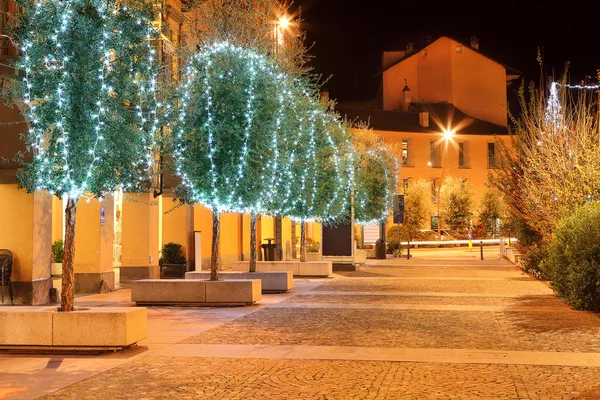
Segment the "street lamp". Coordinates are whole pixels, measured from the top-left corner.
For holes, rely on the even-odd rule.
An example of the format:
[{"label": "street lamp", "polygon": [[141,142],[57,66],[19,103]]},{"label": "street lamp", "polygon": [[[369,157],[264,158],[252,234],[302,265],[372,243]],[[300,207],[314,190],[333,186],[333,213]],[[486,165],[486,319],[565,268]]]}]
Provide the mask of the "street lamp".
[{"label": "street lamp", "polygon": [[446,166],[448,155],[448,143],[452,138],[454,134],[454,131],[450,129],[445,129],[443,133],[443,137],[445,140],[445,147],[444,162],[441,175],[440,182],[440,187],[438,192],[437,201],[437,219],[438,241],[441,241],[441,225],[440,208],[441,192],[441,188],[443,184],[443,178]]},{"label": "street lamp", "polygon": [[277,52],[278,48],[284,44],[283,31],[289,29],[291,25],[291,19],[286,16],[281,16],[277,21],[274,28],[275,44],[275,51]]}]

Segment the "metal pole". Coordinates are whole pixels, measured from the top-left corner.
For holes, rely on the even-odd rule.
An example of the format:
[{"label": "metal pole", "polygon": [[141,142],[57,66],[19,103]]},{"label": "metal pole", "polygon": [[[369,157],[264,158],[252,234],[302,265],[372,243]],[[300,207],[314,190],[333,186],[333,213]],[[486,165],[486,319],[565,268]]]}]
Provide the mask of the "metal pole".
[{"label": "metal pole", "polygon": [[481,260],[484,260],[483,249],[483,241],[480,241],[480,250]]},{"label": "metal pole", "polygon": [[410,239],[408,239],[407,252],[407,260],[410,260],[411,257],[410,252]]}]

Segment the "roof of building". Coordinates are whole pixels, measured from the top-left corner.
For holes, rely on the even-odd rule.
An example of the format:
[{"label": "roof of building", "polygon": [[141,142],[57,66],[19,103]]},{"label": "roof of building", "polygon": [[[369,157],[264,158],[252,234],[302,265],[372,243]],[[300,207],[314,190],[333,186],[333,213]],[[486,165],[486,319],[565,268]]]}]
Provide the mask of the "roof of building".
[{"label": "roof of building", "polygon": [[382,73],[396,65],[417,54],[428,47],[429,45],[442,38],[447,38],[456,42],[487,58],[492,61],[503,66],[506,70],[506,75],[522,75],[522,72],[515,68],[509,66],[503,63],[471,46],[466,44],[459,40],[455,38],[446,36],[441,36],[436,39],[423,46],[419,49],[414,51],[410,54],[388,66],[380,72]]},{"label": "roof of building", "polygon": [[[411,111],[388,111],[384,110],[346,107],[341,104],[335,108],[339,113],[352,121],[363,121],[375,130],[401,132],[437,133],[451,128],[456,134],[491,135],[507,135],[509,128],[483,120],[474,118],[467,115],[450,103],[422,103],[411,105]],[[422,127],[419,122],[419,111],[426,111],[429,115],[429,127]]]}]

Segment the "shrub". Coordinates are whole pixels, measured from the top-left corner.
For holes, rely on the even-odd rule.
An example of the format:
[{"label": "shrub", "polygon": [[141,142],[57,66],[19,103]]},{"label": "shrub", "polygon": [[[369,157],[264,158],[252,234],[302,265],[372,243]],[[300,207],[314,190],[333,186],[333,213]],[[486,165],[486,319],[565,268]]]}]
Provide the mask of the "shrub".
[{"label": "shrub", "polygon": [[159,265],[161,266],[165,264],[186,264],[186,259],[182,251],[182,245],[177,243],[170,242],[163,245],[161,252],[161,256],[159,260]]},{"label": "shrub", "polygon": [[572,213],[561,219],[549,245],[547,258],[541,263],[541,268],[551,279],[554,290],[575,308],[596,311],[600,311],[600,240],[600,201],[579,207]]},{"label": "shrub", "polygon": [[52,245],[51,252],[52,250],[52,262],[55,263],[61,263],[63,262],[64,250],[64,244],[63,240],[56,240]]},{"label": "shrub", "polygon": [[307,238],[306,241],[306,251],[309,252],[319,252],[320,246],[320,242],[315,241],[311,238]]}]

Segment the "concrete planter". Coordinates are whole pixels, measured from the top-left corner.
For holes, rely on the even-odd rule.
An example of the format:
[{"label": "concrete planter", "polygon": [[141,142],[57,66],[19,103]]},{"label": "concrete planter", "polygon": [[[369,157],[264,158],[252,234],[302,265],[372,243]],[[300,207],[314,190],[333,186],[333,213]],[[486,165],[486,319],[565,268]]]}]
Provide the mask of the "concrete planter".
[{"label": "concrete planter", "polygon": [[51,263],[51,275],[56,276],[61,276],[62,274],[62,263]]},{"label": "concrete planter", "polygon": [[366,250],[360,249],[355,249],[354,262],[358,264],[362,264],[366,263],[367,255],[367,254]]},{"label": "concrete planter", "polygon": [[309,261],[320,261],[322,260],[322,256],[321,253],[315,252],[307,252],[306,255],[306,260]]},{"label": "concrete planter", "polygon": [[160,277],[164,279],[171,279],[171,278],[175,279],[184,278],[186,270],[186,264],[162,264],[160,271]]},{"label": "concrete planter", "polygon": [[72,350],[115,350],[129,347],[147,337],[147,317],[146,308],[115,307],[82,308],[72,312],[59,312],[56,307],[19,307],[0,310],[0,348],[7,349],[15,349],[24,348],[31,349]]},{"label": "concrete planter", "polygon": [[[327,277],[332,274],[332,261],[309,261],[305,262],[293,261],[259,261],[256,268],[257,272],[284,271],[291,271],[294,276]],[[249,268],[249,261],[237,261],[232,264],[232,270],[237,271],[248,272]]]},{"label": "concrete planter", "polygon": [[260,279],[236,280],[224,280],[214,281],[187,279],[172,279],[168,280],[140,280],[131,282],[131,300],[137,304],[186,305],[213,306],[239,306],[250,305],[261,299],[261,283]]},{"label": "concrete planter", "polygon": [[[219,279],[224,281],[231,280],[254,279],[261,279],[262,293],[281,293],[286,292],[293,288],[293,274],[289,271],[278,271],[274,272],[219,272]],[[185,279],[208,280],[210,277],[210,272],[193,271],[191,272],[186,272]]]}]

